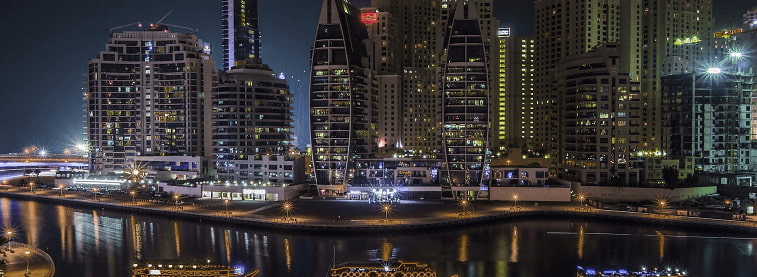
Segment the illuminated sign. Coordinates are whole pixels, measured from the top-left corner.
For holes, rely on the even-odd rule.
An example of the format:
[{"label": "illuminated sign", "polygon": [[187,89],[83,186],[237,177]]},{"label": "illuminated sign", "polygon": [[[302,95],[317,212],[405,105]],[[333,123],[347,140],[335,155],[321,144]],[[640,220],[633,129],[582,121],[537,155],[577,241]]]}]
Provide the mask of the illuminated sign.
[{"label": "illuminated sign", "polygon": [[674,45],[677,45],[692,44],[701,42],[701,38],[700,40],[697,36],[691,36],[693,37],[682,38],[684,39],[679,38],[674,41]]},{"label": "illuminated sign", "polygon": [[161,271],[159,270],[149,270],[149,274],[152,275],[161,275]]},{"label": "illuminated sign", "polygon": [[739,28],[737,29],[725,30],[723,31],[715,32],[714,35],[715,38],[728,38],[733,35],[738,34],[743,32],[743,29]]},{"label": "illuminated sign", "polygon": [[378,14],[374,12],[369,12],[365,13],[362,13],[361,16],[360,21],[367,25],[368,25],[376,23],[378,20]]},{"label": "illuminated sign", "polygon": [[498,37],[510,37],[510,28],[499,28],[497,33]]}]

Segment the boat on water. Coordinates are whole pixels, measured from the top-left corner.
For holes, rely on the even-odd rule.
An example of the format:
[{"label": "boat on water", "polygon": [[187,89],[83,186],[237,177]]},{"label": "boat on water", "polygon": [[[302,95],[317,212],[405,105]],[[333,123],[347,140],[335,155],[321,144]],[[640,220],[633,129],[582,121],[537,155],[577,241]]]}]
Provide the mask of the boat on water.
[{"label": "boat on water", "polygon": [[204,276],[227,277],[254,277],[261,271],[255,270],[246,274],[243,269],[224,265],[206,264],[192,264],[188,265],[180,264],[134,264],[132,270],[132,277],[150,277],[171,276],[196,277]]},{"label": "boat on water", "polygon": [[611,268],[587,267],[577,266],[577,277],[650,277],[654,276],[681,277],[685,277],[689,276],[685,270],[670,268],[658,269],[660,268],[650,268],[642,267],[638,270],[629,270],[622,268]]}]

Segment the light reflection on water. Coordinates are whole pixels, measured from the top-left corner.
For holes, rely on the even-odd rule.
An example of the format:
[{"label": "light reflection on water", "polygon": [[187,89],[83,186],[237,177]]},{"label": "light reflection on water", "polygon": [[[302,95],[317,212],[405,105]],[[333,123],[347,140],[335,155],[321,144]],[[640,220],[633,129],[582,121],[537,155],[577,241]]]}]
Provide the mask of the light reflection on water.
[{"label": "light reflection on water", "polygon": [[249,271],[260,268],[262,276],[325,276],[330,265],[352,262],[386,265],[399,260],[427,264],[442,276],[573,276],[577,265],[638,267],[642,265],[653,266],[673,266],[686,268],[692,276],[757,276],[757,259],[753,250],[756,238],[720,238],[723,234],[642,227],[627,224],[606,224],[574,220],[529,220],[451,230],[447,232],[430,232],[384,235],[313,235],[293,234],[277,231],[258,231],[254,229],[130,214],[104,209],[84,209],[0,198],[0,223],[14,227],[19,231],[14,240],[31,243],[48,252],[56,262],[57,276],[129,276],[130,264],[153,262],[193,264],[211,263],[242,267]]}]

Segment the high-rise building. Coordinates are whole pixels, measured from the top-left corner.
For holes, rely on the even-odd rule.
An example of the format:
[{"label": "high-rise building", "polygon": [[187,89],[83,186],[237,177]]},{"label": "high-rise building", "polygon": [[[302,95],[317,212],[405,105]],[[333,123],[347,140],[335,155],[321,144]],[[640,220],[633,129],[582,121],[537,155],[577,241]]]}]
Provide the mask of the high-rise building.
[{"label": "high-rise building", "polygon": [[243,65],[247,59],[253,59],[261,57],[260,31],[259,27],[258,6],[258,0],[222,0],[222,22],[223,52],[224,70],[228,70],[237,65]]},{"label": "high-rise building", "polygon": [[486,37],[482,32],[480,16],[474,1],[458,1],[449,25],[449,30],[446,34],[441,66],[441,132],[443,160],[442,183],[446,185],[479,185],[483,181],[489,149],[489,97],[491,86],[489,66],[485,42]]},{"label": "high-rise building", "polygon": [[[390,115],[384,121],[395,126],[385,125],[387,129],[395,128],[396,138],[379,138],[380,153],[402,153],[418,157],[435,155],[438,150],[438,133],[436,117],[438,113],[438,81],[437,70],[439,42],[439,0],[420,0],[410,1],[388,0],[373,0],[371,4],[379,13],[374,15],[375,11],[367,10],[363,15],[364,19],[377,18],[376,22],[365,21],[369,30],[369,35],[373,38],[380,38],[379,53],[382,56],[371,59],[378,63],[374,66],[379,74],[397,74],[401,76],[401,86],[396,89],[396,101],[400,114]],[[378,77],[380,94],[388,91],[381,89],[386,85],[392,85],[382,81],[382,77]],[[392,99],[380,98],[389,101],[381,105],[390,105],[392,109],[396,108],[391,104]],[[391,76],[389,80],[395,80]]]},{"label": "high-rise building", "polygon": [[559,152],[564,179],[579,180],[582,184],[589,185],[604,184],[637,186],[639,182],[642,158],[636,155],[639,150],[641,117],[639,83],[631,80],[630,74],[619,69],[621,63],[620,58],[622,50],[615,44],[607,44],[586,53],[565,58],[557,65],[555,70],[557,87],[561,88],[558,99],[561,108],[558,112],[563,119],[563,123],[558,132],[564,135]]},{"label": "high-rise building", "polygon": [[250,60],[247,64],[234,66],[231,70],[221,73],[213,95],[212,143],[218,178],[225,180],[247,180],[253,168],[246,168],[247,160],[261,160],[264,155],[286,155],[292,146],[292,97],[285,79],[279,77],[267,66]]},{"label": "high-rise building", "polygon": [[753,172],[757,166],[757,138],[752,131],[755,125],[753,118],[757,115],[754,108],[754,100],[757,95],[754,73],[736,68],[725,68],[712,68],[706,71],[666,76],[662,78],[663,144],[666,148],[668,158],[680,160],[681,168],[693,168],[694,172],[735,174],[733,173]]},{"label": "high-rise building", "polygon": [[104,50],[88,62],[87,85],[86,97],[88,118],[87,122],[90,147],[90,169],[96,172],[120,171],[133,165],[135,156],[186,156],[210,157],[209,122],[210,97],[212,88],[214,64],[210,56],[210,47],[192,34],[169,32],[165,26],[151,26],[148,30],[111,33]]},{"label": "high-rise building", "polygon": [[402,137],[403,133],[402,122],[403,115],[402,86],[402,30],[397,21],[402,20],[388,11],[394,6],[388,5],[388,7],[382,8],[369,7],[361,9],[360,21],[365,24],[369,39],[367,47],[370,64],[376,81],[376,92],[378,99],[377,111],[379,115],[377,124],[377,157],[388,157],[402,151]]},{"label": "high-rise building", "polygon": [[[710,55],[711,51],[710,40],[712,36],[712,0],[671,1],[663,0],[643,0],[643,20],[641,41],[643,45],[642,55],[642,102],[646,103],[642,108],[644,120],[642,131],[642,146],[646,153],[661,153],[661,126],[662,120],[661,101],[661,78],[668,75],[689,73],[694,72],[697,68],[714,60]],[[654,155],[649,158],[660,158]]]},{"label": "high-rise building", "polygon": [[360,11],[345,0],[324,0],[322,7],[311,55],[310,119],[314,177],[317,185],[347,185],[354,175],[355,159],[368,157],[376,153],[376,125],[378,113],[375,108],[377,99],[374,89],[365,42],[368,38],[365,26],[360,20]]},{"label": "high-rise building", "polygon": [[529,36],[510,36],[510,28],[500,28],[498,33],[499,45],[497,89],[499,93],[493,94],[492,123],[492,149],[495,154],[501,154],[510,147],[533,148],[527,146],[533,141],[534,131],[534,81],[534,63],[535,57],[534,39]]},{"label": "high-rise building", "polygon": [[[622,50],[620,60],[629,62],[620,68],[628,68],[632,76],[636,75],[639,60],[638,53],[631,53],[636,46],[635,42],[639,40],[640,30],[627,28],[631,26],[640,26],[641,18],[632,9],[640,9],[640,0],[623,1],[617,0],[536,0],[535,5],[536,10],[535,39],[536,52],[535,61],[536,82],[535,93],[536,106],[535,135],[537,152],[543,153],[548,157],[555,153],[561,142],[560,134],[554,131],[559,129],[562,121],[554,111],[561,109],[556,92],[562,89],[554,87],[554,66],[566,57],[583,54],[604,43],[619,43]],[[560,157],[550,157],[554,160]]]}]

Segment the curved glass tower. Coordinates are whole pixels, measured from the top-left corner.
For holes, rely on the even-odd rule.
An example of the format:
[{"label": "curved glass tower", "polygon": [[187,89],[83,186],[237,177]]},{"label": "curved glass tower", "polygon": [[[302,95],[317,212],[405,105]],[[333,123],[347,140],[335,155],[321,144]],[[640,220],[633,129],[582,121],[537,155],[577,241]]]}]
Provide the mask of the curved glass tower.
[{"label": "curved glass tower", "polygon": [[457,3],[455,15],[451,20],[445,42],[445,53],[442,63],[442,116],[441,120],[442,144],[445,164],[441,181],[446,185],[464,186],[469,185],[479,185],[483,180],[489,137],[489,70],[486,52],[475,2],[464,0]]},{"label": "curved glass tower", "polygon": [[377,99],[373,92],[366,48],[363,41],[367,39],[366,27],[359,21],[360,11],[344,0],[324,0],[311,57],[310,119],[314,177],[317,185],[344,185],[349,183],[354,175],[355,159],[368,157],[371,153],[375,153],[375,133],[378,114],[373,107]]}]

